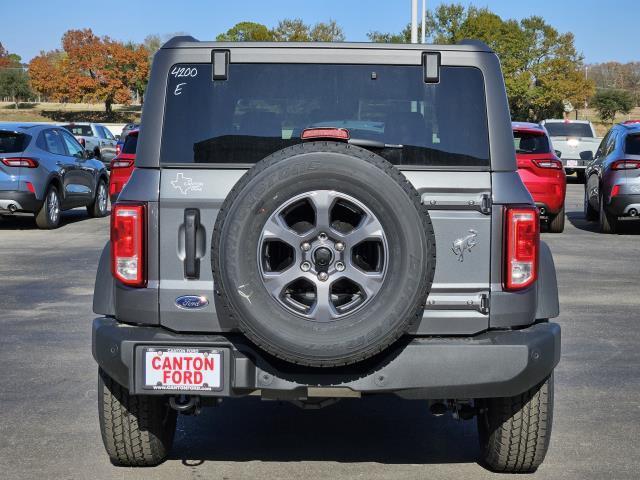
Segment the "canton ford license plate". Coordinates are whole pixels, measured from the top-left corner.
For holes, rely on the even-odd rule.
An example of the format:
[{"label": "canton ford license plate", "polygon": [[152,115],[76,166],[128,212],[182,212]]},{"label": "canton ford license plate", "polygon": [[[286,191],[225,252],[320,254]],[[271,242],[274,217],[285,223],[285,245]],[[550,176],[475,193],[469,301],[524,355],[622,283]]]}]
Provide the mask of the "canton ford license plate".
[{"label": "canton ford license plate", "polygon": [[220,390],[222,386],[222,352],[216,349],[204,348],[189,348],[183,347],[163,348],[147,347],[143,349],[144,381],[145,388],[156,390],[207,391]]},{"label": "canton ford license plate", "polygon": [[573,167],[578,166],[578,161],[576,160],[567,160],[567,167]]}]

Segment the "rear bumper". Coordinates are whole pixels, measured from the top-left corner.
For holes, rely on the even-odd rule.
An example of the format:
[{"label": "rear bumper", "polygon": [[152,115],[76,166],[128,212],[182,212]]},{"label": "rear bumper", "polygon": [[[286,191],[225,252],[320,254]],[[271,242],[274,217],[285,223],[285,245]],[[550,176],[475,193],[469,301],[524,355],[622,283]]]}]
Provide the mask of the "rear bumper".
[{"label": "rear bumper", "polygon": [[13,211],[24,212],[28,212],[32,213],[37,211],[41,208],[43,201],[36,198],[35,194],[27,191],[11,190],[0,190],[0,213],[13,213]]},{"label": "rear bumper", "polygon": [[612,198],[609,204],[606,208],[606,211],[611,215],[619,217],[626,216],[630,216],[630,210],[635,209],[640,215],[640,194],[625,194],[621,195],[618,195]]},{"label": "rear bumper", "polygon": [[478,398],[512,396],[526,391],[549,375],[560,359],[560,326],[554,323],[540,323],[521,330],[493,331],[471,337],[431,338],[404,338],[381,354],[358,364],[330,369],[308,368],[293,365],[266,354],[238,334],[210,335],[178,334],[159,327],[144,327],[122,324],[112,318],[96,318],[93,323],[92,348],[94,359],[112,378],[135,394],[167,394],[167,392],[153,392],[142,388],[141,346],[199,346],[216,347],[224,352],[223,388],[222,392],[206,393],[215,396],[243,396],[258,390],[277,396],[306,396],[309,388],[323,388],[329,398],[332,388],[364,393],[395,393],[412,398]]}]

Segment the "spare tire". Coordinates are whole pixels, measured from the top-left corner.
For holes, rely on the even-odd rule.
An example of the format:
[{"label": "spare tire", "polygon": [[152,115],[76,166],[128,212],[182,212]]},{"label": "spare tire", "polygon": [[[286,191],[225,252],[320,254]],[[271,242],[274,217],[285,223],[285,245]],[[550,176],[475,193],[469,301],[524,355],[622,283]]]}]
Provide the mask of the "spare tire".
[{"label": "spare tire", "polygon": [[236,184],[224,202],[217,217],[212,240],[212,265],[216,292],[223,306],[248,338],[264,350],[287,361],[308,366],[328,367],[354,363],[372,356],[386,348],[409,330],[421,318],[434,275],[436,254],[434,233],[427,209],[422,205],[419,194],[399,170],[381,157],[365,149],[337,142],[315,142],[296,145],[277,152],[257,163]]}]

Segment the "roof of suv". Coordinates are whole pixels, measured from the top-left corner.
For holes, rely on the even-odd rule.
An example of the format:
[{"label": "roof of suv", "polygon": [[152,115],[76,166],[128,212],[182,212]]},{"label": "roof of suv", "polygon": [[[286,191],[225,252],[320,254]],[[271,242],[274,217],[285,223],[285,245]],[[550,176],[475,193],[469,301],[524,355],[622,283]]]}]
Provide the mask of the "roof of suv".
[{"label": "roof of suv", "polygon": [[163,49],[181,49],[196,48],[200,49],[225,48],[296,48],[351,49],[377,49],[410,50],[436,50],[482,52],[494,52],[486,44],[478,40],[465,39],[456,44],[437,45],[427,44],[402,44],[359,42],[226,42],[200,41],[190,36],[179,36],[171,39],[162,46]]}]

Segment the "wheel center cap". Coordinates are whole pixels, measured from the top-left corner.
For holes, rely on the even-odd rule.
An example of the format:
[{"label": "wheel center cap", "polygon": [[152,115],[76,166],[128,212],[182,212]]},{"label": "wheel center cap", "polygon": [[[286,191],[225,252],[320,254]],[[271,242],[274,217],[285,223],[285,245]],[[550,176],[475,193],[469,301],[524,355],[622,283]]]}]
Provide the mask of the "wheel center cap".
[{"label": "wheel center cap", "polygon": [[319,247],[314,253],[313,259],[315,264],[319,267],[327,267],[330,263],[332,259],[333,255],[331,250],[325,247]]}]

